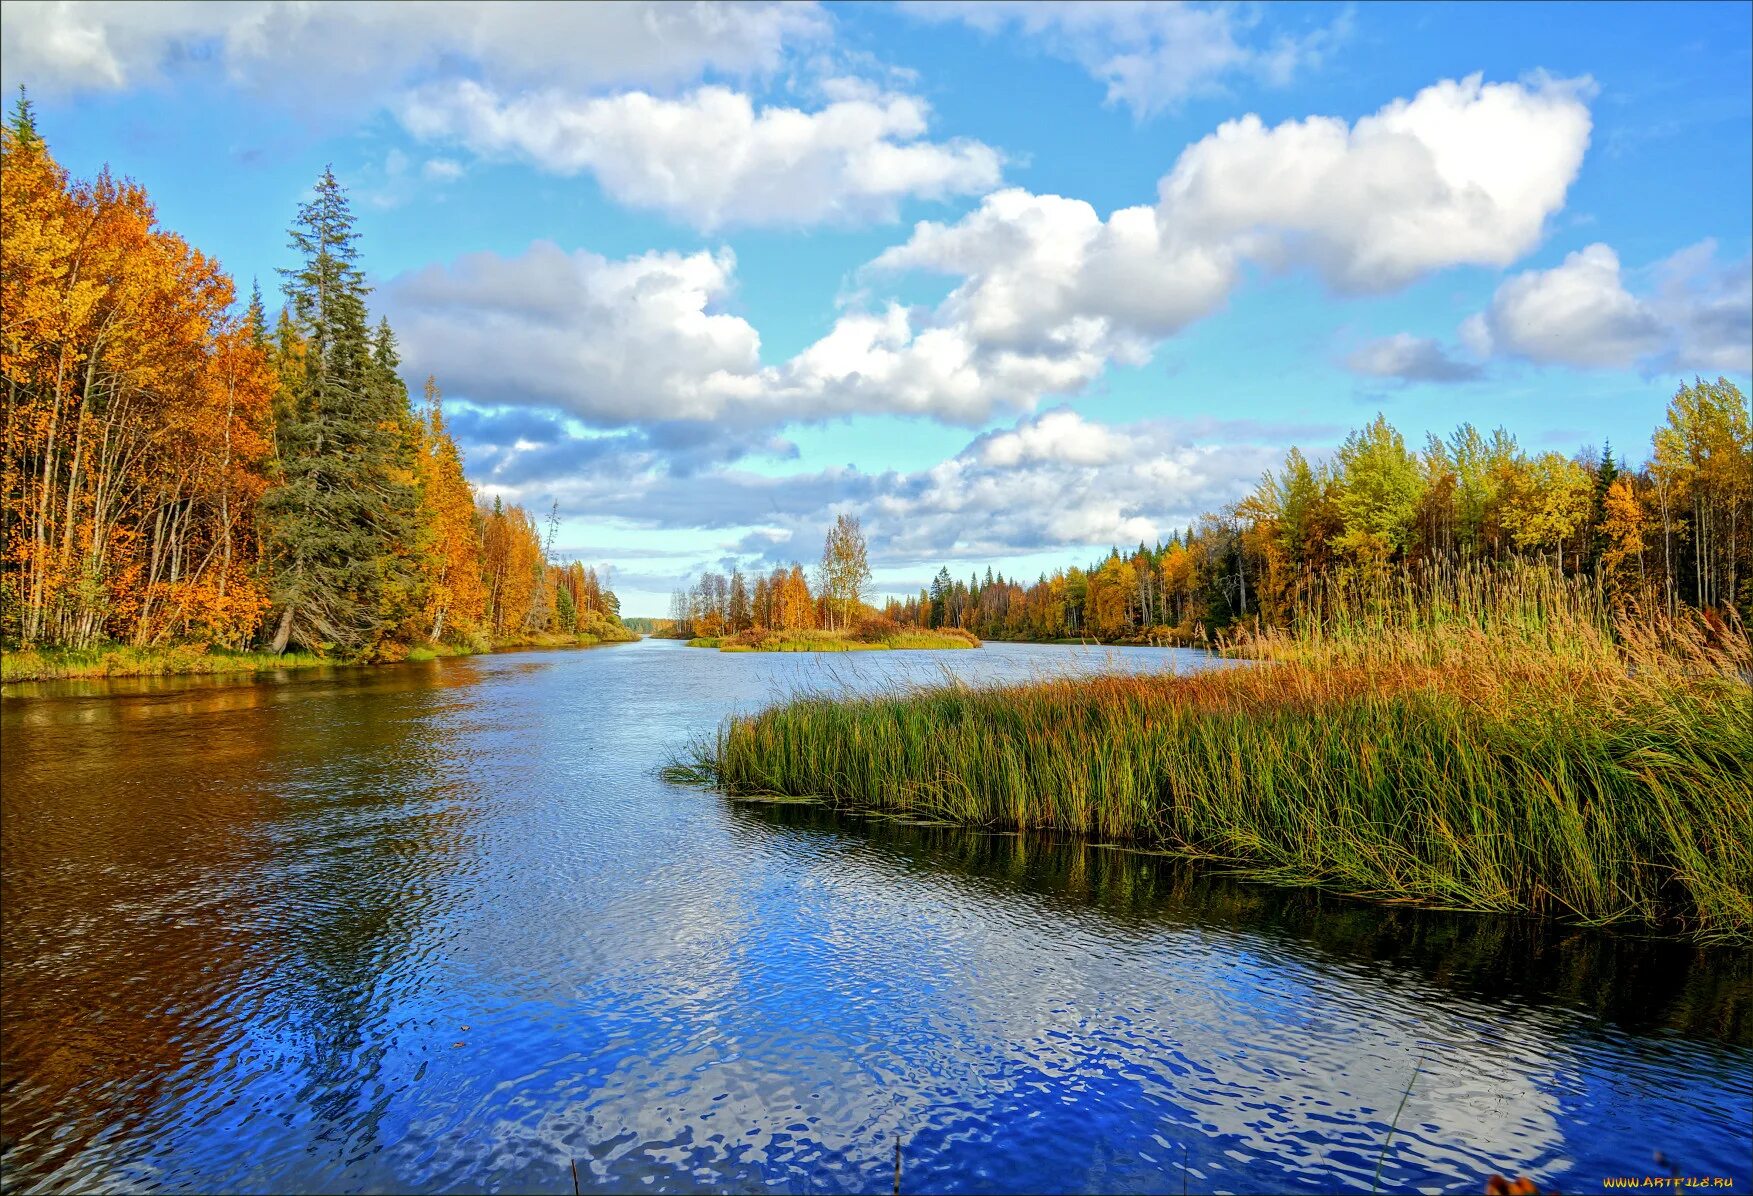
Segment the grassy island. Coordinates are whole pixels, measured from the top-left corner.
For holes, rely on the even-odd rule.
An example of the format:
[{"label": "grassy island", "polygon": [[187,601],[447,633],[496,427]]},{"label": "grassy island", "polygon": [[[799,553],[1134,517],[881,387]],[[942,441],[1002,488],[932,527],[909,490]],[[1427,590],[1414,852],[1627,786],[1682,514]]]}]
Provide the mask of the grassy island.
[{"label": "grassy island", "polygon": [[635,642],[641,637],[625,628],[604,626],[593,632],[572,634],[555,632],[506,639],[489,646],[484,644],[428,643],[405,647],[394,645],[369,661],[301,652],[237,651],[202,643],[188,643],[151,647],[105,644],[86,649],[7,649],[0,652],[0,683],[48,680],[154,676],[258,674],[315,667],[367,663],[393,663],[399,660],[419,662],[444,657],[468,656],[505,648],[533,647],[550,648],[588,647],[604,643]]},{"label": "grassy island", "polygon": [[715,648],[729,652],[835,652],[873,650],[937,650],[981,647],[981,641],[971,633],[953,627],[933,630],[898,625],[885,618],[865,619],[853,628],[846,630],[806,629],[783,631],[755,628],[734,635],[697,637],[687,641],[689,647]]},{"label": "grassy island", "polygon": [[845,807],[1006,828],[1047,829],[1216,861],[1259,880],[1452,909],[1538,915],[1709,939],[1753,939],[1753,655],[1743,628],[1683,610],[1675,619],[1613,612],[1588,583],[1522,569],[1449,576],[1441,585],[1332,589],[1294,632],[1264,634],[1238,647],[1257,664],[1193,674],[1050,680],[1006,688],[928,687],[855,698],[813,694],[729,723],[668,774],[740,795],[811,795]]}]

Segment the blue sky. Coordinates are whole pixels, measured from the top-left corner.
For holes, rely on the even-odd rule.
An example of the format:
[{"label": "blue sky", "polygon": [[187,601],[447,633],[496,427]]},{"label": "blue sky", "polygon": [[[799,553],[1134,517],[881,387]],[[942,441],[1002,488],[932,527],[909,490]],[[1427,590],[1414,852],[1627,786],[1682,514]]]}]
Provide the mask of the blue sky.
[{"label": "blue sky", "polygon": [[351,188],[377,304],[399,328],[411,385],[437,375],[477,486],[564,515],[560,549],[613,568],[628,612],[662,614],[669,589],[701,568],[813,559],[836,510],[863,516],[882,589],[917,588],[939,565],[1025,574],[1161,534],[1238,497],[1294,442],[1317,454],[1381,409],[1414,441],[1463,421],[1506,426],[1534,451],[1611,444],[1636,463],[1676,386],[1695,373],[1747,382],[1752,356],[1753,5],[1268,5],[293,5],[237,4],[1,4],[4,85],[29,85],[54,152],[79,175],[107,164],[147,185],[164,223],[272,294],[291,213],[325,163]]}]

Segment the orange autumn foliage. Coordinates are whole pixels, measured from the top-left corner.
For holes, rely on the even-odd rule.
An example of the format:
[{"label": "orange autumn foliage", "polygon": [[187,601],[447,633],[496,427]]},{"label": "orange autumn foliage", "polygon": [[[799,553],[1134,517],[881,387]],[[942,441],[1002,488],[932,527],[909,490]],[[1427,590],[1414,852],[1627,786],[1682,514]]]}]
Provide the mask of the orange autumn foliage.
[{"label": "orange autumn foliage", "polygon": [[[524,508],[478,505],[431,379],[420,411],[410,409],[388,323],[380,323],[351,391],[335,382],[326,418],[366,429],[379,454],[371,476],[332,470],[343,454],[311,435],[310,384],[323,350],[296,304],[282,310],[273,335],[258,293],[237,317],[233,284],[214,261],[159,225],[144,190],[105,171],[89,182],[74,180],[49,155],[22,96],[0,143],[0,376],[6,395],[0,432],[0,640],[26,648],[87,649],[114,642],[149,649],[180,643],[241,649],[258,642],[283,651],[300,610],[343,610],[331,628],[361,633],[341,650],[364,658],[399,659],[420,642],[477,649],[561,633],[594,640],[626,638],[616,599],[591,568],[547,563],[558,508],[545,545]],[[371,536],[348,521],[362,498],[372,506]],[[310,483],[333,473],[346,474],[342,488]],[[345,216],[345,192],[326,174],[340,212]],[[362,569],[355,547],[378,553]],[[319,654],[340,642],[317,634]]]},{"label": "orange autumn foliage", "polygon": [[428,378],[425,389],[425,409],[416,425],[421,447],[416,459],[416,474],[425,520],[427,578],[418,634],[429,640],[470,642],[483,636],[488,595],[482,579],[482,526],[472,490],[464,476],[461,456],[444,423],[441,395],[434,378]]},{"label": "orange autumn foliage", "polygon": [[24,643],[85,647],[110,638],[147,646],[185,637],[241,646],[255,630],[268,604],[255,569],[251,511],[266,482],[273,379],[266,354],[231,313],[234,288],[215,262],[161,227],[142,188],[103,172],[90,182],[71,181],[40,141],[9,129],[0,135],[0,303],[7,313],[0,348],[6,400],[0,448],[3,459],[3,601],[6,632]]}]

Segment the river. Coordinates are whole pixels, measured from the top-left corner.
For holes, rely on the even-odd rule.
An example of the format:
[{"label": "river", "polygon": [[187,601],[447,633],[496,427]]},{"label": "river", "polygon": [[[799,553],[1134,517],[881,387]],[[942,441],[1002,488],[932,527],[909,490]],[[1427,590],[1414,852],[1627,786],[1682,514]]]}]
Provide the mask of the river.
[{"label": "river", "polygon": [[1655,1174],[1658,1148],[1687,1176],[1722,1176],[1749,1192],[1753,1099],[1753,967],[1744,953],[1643,942],[1513,920],[1411,912],[1239,883],[1163,858],[1109,847],[836,815],[812,806],[743,804],[660,780],[661,764],[724,717],[803,687],[855,689],[957,673],[975,682],[1095,668],[1205,667],[1191,651],[1002,645],[952,653],[728,654],[651,642],[235,680],[180,679],[13,685],[0,705],[4,956],[0,1176],[7,1190],[528,1191],[615,1190],[890,1191],[898,1136],[906,1191],[1370,1191],[1415,1189],[1479,1192],[1487,1173],[1530,1174],[1567,1192],[1603,1191],[1602,1178]]}]

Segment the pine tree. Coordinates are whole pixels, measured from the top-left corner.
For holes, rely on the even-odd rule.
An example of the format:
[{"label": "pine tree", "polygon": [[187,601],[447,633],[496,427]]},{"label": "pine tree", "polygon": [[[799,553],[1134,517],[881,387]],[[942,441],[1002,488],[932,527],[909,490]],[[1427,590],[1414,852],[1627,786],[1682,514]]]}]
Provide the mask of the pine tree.
[{"label": "pine tree", "polygon": [[1606,496],[1619,474],[1609,439],[1595,473],[1591,508],[1589,518],[1588,565],[1591,573],[1599,575],[1603,555],[1611,547],[1605,528],[1606,518]]},{"label": "pine tree", "polygon": [[[379,521],[386,537],[385,552],[379,563],[383,571],[383,599],[380,614],[387,626],[401,626],[416,616],[425,602],[425,589],[436,547],[425,533],[429,522],[422,517],[419,485],[422,432],[415,419],[406,385],[399,373],[400,360],[394,336],[387,319],[380,319],[373,337],[369,393],[380,426],[391,435],[389,483],[383,491]],[[409,639],[421,633],[409,624]]]},{"label": "pine tree", "polygon": [[252,345],[259,349],[265,349],[269,342],[264,305],[259,284],[253,280],[250,299],[245,316],[245,329]]},{"label": "pine tree", "polygon": [[357,263],[357,238],[345,192],[327,168],[289,231],[290,245],[303,261],[282,273],[288,302],[287,327],[304,345],[278,436],[280,479],[262,502],[273,574],[272,595],[280,614],[272,648],[282,652],[289,643],[368,655],[410,602],[407,557],[415,500],[409,456],[405,391],[393,377],[393,343],[373,344],[367,328],[366,284]]},{"label": "pine tree", "polygon": [[952,582],[947,566],[941,568],[933,580],[928,593],[929,607],[929,627],[934,628],[944,627],[946,620],[946,606],[947,598],[952,588]]},{"label": "pine tree", "polygon": [[746,580],[738,568],[733,571],[730,582],[728,605],[729,630],[734,633],[746,630],[752,625],[751,611]]},{"label": "pine tree", "polygon": [[563,586],[555,590],[556,612],[556,620],[560,630],[570,635],[577,633],[578,615],[576,603],[568,589]]},{"label": "pine tree", "polygon": [[18,146],[25,149],[39,148],[42,144],[42,139],[38,131],[34,107],[29,99],[25,86],[21,84],[18,90],[18,97],[10,117],[9,126]]}]

